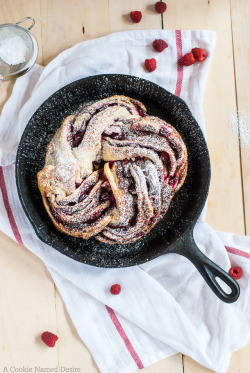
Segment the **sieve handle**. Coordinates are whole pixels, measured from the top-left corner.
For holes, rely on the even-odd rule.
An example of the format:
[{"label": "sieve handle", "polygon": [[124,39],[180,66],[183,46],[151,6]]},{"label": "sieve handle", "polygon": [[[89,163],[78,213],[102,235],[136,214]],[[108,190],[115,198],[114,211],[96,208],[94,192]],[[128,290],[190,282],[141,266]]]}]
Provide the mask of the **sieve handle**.
[{"label": "sieve handle", "polygon": [[25,18],[15,24],[19,24],[22,23],[28,19],[32,20],[32,22],[31,26],[28,27],[28,31],[29,30],[35,25],[35,21],[33,17],[25,17]]}]

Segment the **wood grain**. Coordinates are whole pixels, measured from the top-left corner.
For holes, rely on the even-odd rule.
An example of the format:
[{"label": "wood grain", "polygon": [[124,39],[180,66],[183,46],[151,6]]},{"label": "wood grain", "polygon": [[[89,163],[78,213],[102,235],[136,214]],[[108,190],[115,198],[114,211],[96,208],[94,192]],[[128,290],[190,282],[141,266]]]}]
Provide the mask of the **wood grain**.
[{"label": "wood grain", "polygon": [[184,373],[214,373],[213,371],[202,366],[196,362],[193,361],[190,357],[186,356],[184,358]]},{"label": "wood grain", "polygon": [[[155,12],[154,7],[154,2],[147,0],[137,0],[136,2],[133,0],[128,0],[124,1],[118,0],[109,0],[110,24],[110,32],[116,32],[128,30],[157,29],[161,29],[162,25],[161,16]],[[142,11],[142,19],[140,23],[136,23],[132,22],[129,15],[131,11]]]},{"label": "wood grain", "polygon": [[[247,0],[231,0],[232,33],[233,39],[235,73],[237,101],[237,109],[241,116],[246,117],[246,125],[248,125],[250,132],[250,103],[249,99],[250,85],[250,51],[249,47],[250,27],[250,2]],[[240,146],[242,166],[242,177],[245,214],[245,222],[246,234],[250,235],[250,147],[243,146],[241,138]],[[250,369],[249,357],[250,355],[250,343],[245,348],[232,354],[230,366],[227,373],[249,373]]]},{"label": "wood grain", "polygon": [[248,344],[245,348],[233,353],[231,357],[230,365],[227,371],[227,373],[249,373],[250,369],[250,363],[249,359],[250,353],[250,344]]},{"label": "wood grain", "polygon": [[8,370],[12,366],[20,367],[27,366],[34,368],[35,366],[46,367],[56,367],[58,363],[58,358],[57,349],[50,349],[44,345],[40,338],[42,332],[48,330],[56,333],[56,320],[54,287],[51,278],[42,262],[34,255],[0,232],[0,268],[1,278],[0,297],[1,311],[0,318],[1,330],[0,339],[2,354],[2,358],[0,361],[0,371],[6,366]]},{"label": "wood grain", "polygon": [[178,353],[178,354],[172,356],[168,358],[162,360],[142,370],[140,370],[140,372],[145,373],[168,373],[166,372],[173,373],[183,373],[182,356],[182,355]]},{"label": "wood grain", "polygon": [[42,34],[43,58],[46,65],[62,51],[73,46],[78,42],[103,36],[109,33],[109,23],[108,0],[73,0],[69,1],[63,0],[43,0],[41,3],[41,18]]},{"label": "wood grain", "polygon": [[[250,27],[250,2],[246,0],[235,1],[237,0],[231,0],[232,29],[233,37],[234,56],[237,99],[237,107],[240,118],[242,117],[248,129],[250,135],[250,103],[249,99],[250,85],[250,51],[249,47]],[[250,142],[248,147],[244,145],[243,139],[241,138],[240,146],[241,150],[242,170],[243,189],[244,193],[245,212],[246,234],[250,235]]]},{"label": "wood grain", "polygon": [[73,366],[77,368],[81,368],[82,373],[88,372],[89,373],[98,373],[99,371],[93,358],[88,349],[83,342],[79,336],[74,326],[60,295],[56,289],[56,304],[57,316],[59,343],[58,342],[59,350],[59,361],[61,367],[72,368]]}]

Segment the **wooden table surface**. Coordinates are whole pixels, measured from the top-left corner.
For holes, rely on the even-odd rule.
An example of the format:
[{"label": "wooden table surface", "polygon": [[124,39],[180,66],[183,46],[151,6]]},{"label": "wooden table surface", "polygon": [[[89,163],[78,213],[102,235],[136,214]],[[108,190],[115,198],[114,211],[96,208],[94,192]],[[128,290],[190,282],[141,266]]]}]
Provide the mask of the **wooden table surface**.
[{"label": "wooden table surface", "polygon": [[[248,96],[250,89],[250,52],[249,48],[250,26],[250,0],[167,0],[168,9],[163,16],[154,13],[153,0],[0,0],[0,23],[14,23],[27,16],[35,17],[36,24],[32,31],[36,36],[39,46],[38,64],[47,64],[62,51],[78,42],[106,35],[112,32],[136,29],[202,29],[215,30],[217,34],[217,42],[206,88],[203,107],[206,121],[212,168],[212,179],[208,202],[207,221],[215,229],[250,235],[250,148],[243,147],[238,139],[232,135],[229,124],[229,116],[238,112],[249,115],[250,107]],[[79,337],[73,325],[51,278],[43,263],[25,248],[19,245],[0,232],[0,345],[0,369],[14,367],[54,367],[58,365],[65,367],[79,367],[82,373],[95,373],[99,371],[90,353]],[[174,373],[205,373],[212,372],[201,366],[188,357],[178,354],[144,369],[147,373],[169,372]],[[250,373],[250,344],[243,349],[233,354],[227,373]],[[40,334],[45,330],[57,332],[59,337],[56,349],[46,349],[40,342]],[[0,88],[0,111],[10,95],[14,82],[3,82]],[[134,24],[129,21],[128,15],[131,10],[141,10],[144,15],[140,24]]]}]

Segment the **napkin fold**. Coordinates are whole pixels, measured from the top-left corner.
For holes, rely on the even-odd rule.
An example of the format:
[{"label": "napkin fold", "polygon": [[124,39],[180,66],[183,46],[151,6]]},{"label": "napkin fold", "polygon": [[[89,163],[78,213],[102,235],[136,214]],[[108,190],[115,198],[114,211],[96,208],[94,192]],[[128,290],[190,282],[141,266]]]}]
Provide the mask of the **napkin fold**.
[{"label": "napkin fold", "polygon": [[[202,109],[202,99],[215,41],[215,33],[210,31],[179,31],[152,30],[150,31],[132,31],[113,34],[99,39],[82,42],[63,52],[44,68],[37,65],[27,74],[17,79],[11,96],[5,105],[0,118],[0,229],[19,243],[24,245],[45,263],[63,299],[74,324],[80,336],[90,350],[101,372],[106,373],[129,373],[147,366],[163,358],[179,352],[188,355],[201,364],[220,373],[225,372],[229,363],[231,353],[250,342],[249,311],[250,238],[229,233],[216,232],[205,223],[205,209],[194,229],[195,241],[201,251],[226,271],[232,266],[241,266],[244,275],[238,280],[242,294],[236,303],[226,304],[220,301],[209,288],[196,269],[186,258],[173,254],[166,254],[151,261],[135,267],[112,269],[97,268],[77,262],[63,255],[39,240],[25,214],[18,198],[15,182],[15,160],[18,143],[21,135],[30,118],[39,106],[53,93],[68,83],[87,76],[105,73],[120,73],[134,75],[153,81],[185,100],[205,135],[205,125]],[[205,62],[183,69],[176,61],[194,47],[206,48],[209,55]],[[165,39],[169,46],[163,53],[158,53],[153,50],[152,43],[156,39]],[[151,75],[143,67],[144,59],[153,57],[157,59],[157,68]],[[109,293],[110,286],[115,283],[120,283],[122,290],[119,296],[114,296]]]}]

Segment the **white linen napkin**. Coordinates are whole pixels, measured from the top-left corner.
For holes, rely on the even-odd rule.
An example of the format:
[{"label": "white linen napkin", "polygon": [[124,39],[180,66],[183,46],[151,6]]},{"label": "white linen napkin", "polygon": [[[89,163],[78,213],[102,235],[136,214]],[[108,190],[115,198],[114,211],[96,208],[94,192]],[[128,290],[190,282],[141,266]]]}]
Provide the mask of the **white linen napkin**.
[{"label": "white linen napkin", "polygon": [[[60,54],[45,68],[37,65],[28,73],[16,81],[13,91],[2,112],[0,119],[0,229],[18,242],[24,245],[43,260],[52,276],[80,336],[91,352],[101,372],[106,373],[128,373],[140,369],[177,352],[181,352],[188,355],[201,364],[220,373],[225,372],[232,352],[242,347],[250,341],[249,314],[250,276],[250,238],[229,233],[215,232],[204,222],[204,212],[197,223],[194,232],[195,240],[201,251],[227,271],[232,266],[241,266],[244,275],[238,280],[241,290],[241,296],[235,304],[225,304],[215,296],[193,265],[186,259],[175,254],[167,254],[142,265],[128,268],[111,269],[95,268],[75,261],[63,255],[39,240],[21,207],[15,184],[15,157],[19,139],[28,121],[37,108],[54,92],[68,83],[87,76],[105,73],[119,73],[135,75],[152,81],[181,97],[186,101],[205,134],[205,125],[202,110],[202,98],[215,40],[215,33],[210,31],[174,31],[154,30],[152,31],[132,31],[113,34],[102,38],[80,43]],[[202,47],[208,51],[209,56],[206,61],[183,69],[176,62],[182,55],[190,51],[193,47]],[[151,46],[154,39],[165,39],[170,46],[162,53],[155,52]],[[143,66],[144,59],[153,57],[157,59],[157,69],[152,73],[148,73]],[[120,283],[122,290],[118,297],[111,295],[109,291],[111,284]]]}]

